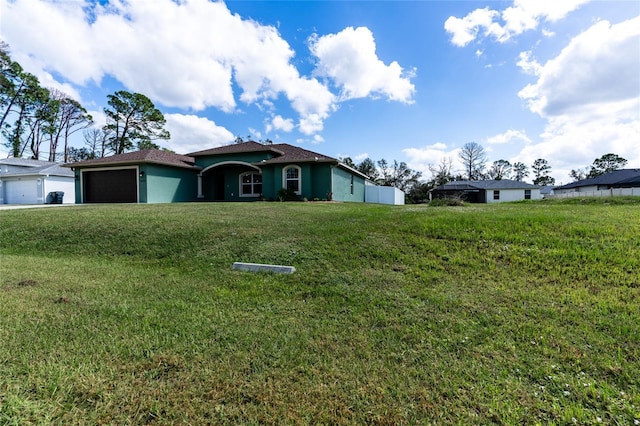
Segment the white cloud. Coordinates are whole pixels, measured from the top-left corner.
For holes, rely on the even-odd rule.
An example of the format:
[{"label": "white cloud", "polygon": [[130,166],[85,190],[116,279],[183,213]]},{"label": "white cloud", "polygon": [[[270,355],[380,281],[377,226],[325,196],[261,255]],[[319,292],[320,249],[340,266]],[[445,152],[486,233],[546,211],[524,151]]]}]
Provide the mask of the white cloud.
[{"label": "white cloud", "polygon": [[[451,34],[451,43],[462,48],[477,38],[492,37],[500,43],[506,42],[512,37],[537,28],[541,21],[554,22],[564,18],[568,14],[590,0],[515,0],[513,6],[508,7],[501,12],[487,8],[477,9],[471,12],[463,18],[459,18],[452,16],[445,21],[444,29]],[[544,30],[545,37],[550,34],[549,30]]]},{"label": "white cloud", "polygon": [[365,27],[354,28],[350,27],[338,33],[311,38],[309,45],[311,51],[318,59],[316,74],[320,76],[331,78],[341,90],[341,100],[370,97],[384,96],[391,100],[407,103],[413,103],[415,88],[411,80],[416,71],[405,72],[399,64],[395,61],[388,65],[379,59],[376,53],[376,45],[373,35],[369,29]]},{"label": "white cloud", "polygon": [[184,154],[210,148],[226,145],[234,140],[234,135],[224,127],[219,126],[214,122],[208,119],[194,115],[172,114],[165,114],[166,124],[166,128],[171,134],[171,139],[167,141],[158,141],[158,144],[181,154]]},{"label": "white cloud", "polygon": [[476,9],[463,18],[459,18],[451,16],[445,22],[444,27],[446,31],[452,34],[451,42],[455,45],[461,47],[465,46],[476,38],[480,29],[483,28],[489,29],[493,24],[493,20],[500,14],[488,8]]},{"label": "white cloud", "polygon": [[[298,115],[297,127],[304,134],[311,135],[322,130],[326,119],[337,110],[339,100],[324,83],[313,77],[302,76],[291,62],[295,53],[274,27],[243,18],[230,12],[224,2],[212,2],[208,0],[114,1],[105,6],[92,2],[78,1],[18,0],[12,1],[0,0],[3,39],[11,44],[13,52],[23,52],[13,57],[29,71],[44,79],[66,81],[60,89],[76,97],[71,85],[84,86],[92,82],[98,85],[109,75],[121,83],[128,90],[143,93],[160,105],[198,111],[211,107],[227,112],[238,109],[237,100],[272,112],[275,100],[283,94]],[[361,71],[374,72],[358,86],[350,87],[361,75],[340,74],[335,76],[338,85],[355,94],[363,94],[362,87],[366,86],[369,94],[381,94],[392,100],[410,103],[414,88],[396,61],[387,66],[376,58],[373,37],[368,30],[362,29],[366,37],[350,41],[355,43],[370,37],[365,51],[357,58],[368,61]],[[234,93],[234,83],[239,87],[239,93]]]},{"label": "white cloud", "polygon": [[555,32],[545,29],[542,30],[542,35],[547,38],[550,38],[555,36]]},{"label": "white cloud", "polygon": [[286,119],[279,115],[276,115],[272,120],[270,126],[267,126],[271,129],[280,130],[286,132],[291,132],[295,127],[292,119]]},{"label": "white cloud", "polygon": [[452,160],[454,167],[462,167],[458,163],[458,156],[459,148],[450,148],[445,144],[441,142],[418,148],[408,148],[401,150],[409,159],[406,164],[413,169],[422,172],[424,178],[428,178],[431,174],[430,167],[437,167],[443,160],[447,161]]},{"label": "white cloud", "polygon": [[640,16],[613,26],[606,21],[599,22],[573,39],[556,58],[551,59],[538,70],[539,78],[535,84],[528,85],[518,95],[527,101],[530,110],[544,116],[553,116],[584,108],[590,105],[637,99],[640,92],[640,61],[638,56],[629,52],[637,52],[640,39]]},{"label": "white cloud", "polygon": [[615,153],[627,159],[630,167],[640,167],[640,78],[640,57],[629,52],[637,52],[640,45],[640,16],[615,25],[605,21],[599,22],[571,40],[558,56],[537,67],[537,81],[520,90],[519,96],[526,101],[529,109],[548,121],[540,143],[527,146],[519,155],[524,159],[545,158],[558,166],[565,182],[569,178],[565,175],[571,168],[588,166],[597,158],[606,153]]},{"label": "white cloud", "polygon": [[542,66],[532,57],[532,53],[533,52],[529,51],[519,53],[519,59],[516,65],[523,70],[526,74],[537,76],[542,72]]},{"label": "white cloud", "polygon": [[356,162],[361,162],[366,159],[369,158],[369,154],[365,152],[365,153],[358,154],[353,157],[353,160]]},{"label": "white cloud", "polygon": [[501,134],[495,135],[487,138],[485,142],[491,145],[496,144],[506,144],[514,142],[517,143],[523,143],[527,144],[531,143],[531,139],[526,135],[526,130],[518,130],[510,129],[505,132]]}]

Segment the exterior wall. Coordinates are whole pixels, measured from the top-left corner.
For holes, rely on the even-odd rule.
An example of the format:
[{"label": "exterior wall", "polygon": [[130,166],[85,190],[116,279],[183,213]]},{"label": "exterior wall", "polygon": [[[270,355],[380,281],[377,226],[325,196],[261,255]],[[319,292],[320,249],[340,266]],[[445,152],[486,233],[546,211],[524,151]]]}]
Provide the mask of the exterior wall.
[{"label": "exterior wall", "polygon": [[282,183],[281,174],[281,168],[278,175],[276,172],[276,168],[270,166],[266,166],[262,168],[263,196],[265,200],[275,200],[277,196],[277,192],[281,187]]},{"label": "exterior wall", "polygon": [[[486,203],[509,202],[525,200],[525,189],[499,189],[500,193],[500,200],[494,200],[494,189],[486,189]],[[540,191],[539,187],[535,189],[531,189],[531,200],[537,200],[541,199]]]},{"label": "exterior wall", "polygon": [[311,200],[315,198],[326,200],[331,187],[330,181],[331,177],[331,169],[329,164],[293,163],[267,165],[262,168],[263,174],[263,194],[265,199],[269,200],[273,200],[277,199],[279,191],[284,188],[285,184],[283,177],[283,170],[290,166],[295,166],[300,167],[301,184],[299,197]]},{"label": "exterior wall", "polygon": [[[218,168],[211,169],[206,172],[203,177],[203,186],[202,190],[205,201],[255,201],[259,197],[240,197],[240,174],[251,171],[258,173],[255,169],[238,165],[225,165]],[[265,190],[264,179],[264,171],[263,174],[263,195]],[[197,179],[193,187],[197,193]],[[223,188],[219,183],[220,178],[223,182]],[[222,190],[222,194],[217,193]]]},{"label": "exterior wall", "polygon": [[[335,188],[332,188],[332,171],[337,169],[330,164],[324,163],[322,164],[314,164],[311,170],[312,178],[312,184],[310,197],[307,198],[310,200],[328,200],[330,191],[334,201],[336,198],[336,193]],[[334,181],[335,183],[335,176],[333,176]]]},{"label": "exterior wall", "polygon": [[197,172],[192,170],[149,164],[142,164],[138,170],[145,175],[139,177],[139,202],[144,203],[165,203],[195,201],[197,194]]},{"label": "exterior wall", "polygon": [[365,202],[365,181],[364,179],[338,167],[333,167],[331,171],[332,173],[332,184],[333,200],[337,201],[354,202]]},{"label": "exterior wall", "polygon": [[[343,201],[359,201],[355,199],[350,198],[359,196],[357,190],[352,197],[349,193],[349,186],[342,186],[336,191],[332,184],[335,185],[336,173],[337,168],[328,163],[306,163],[294,163],[267,165],[262,168],[263,176],[263,194],[265,199],[270,200],[277,199],[278,193],[285,185],[283,178],[283,170],[291,165],[300,167],[301,183],[300,197],[309,200],[327,200],[331,191],[334,200]],[[361,201],[364,201],[364,180],[361,179]],[[354,181],[354,188],[357,189],[359,184]],[[337,195],[338,193],[342,194],[345,190],[347,194]]]},{"label": "exterior wall", "polygon": [[215,164],[232,161],[250,163],[257,163],[265,159],[269,159],[273,157],[273,154],[268,152],[251,152],[247,153],[241,153],[218,155],[210,156],[196,157],[195,161],[197,165],[203,168],[203,169]]},{"label": "exterior wall", "polygon": [[43,195],[45,203],[52,201],[47,199],[49,192],[64,192],[63,199],[64,204],[75,204],[75,187],[74,178],[70,177],[68,178],[60,176],[51,176],[44,178]]},{"label": "exterior wall", "polygon": [[[75,203],[77,204],[81,204],[82,202],[82,192],[81,175],[81,171],[77,169],[74,169],[74,183]],[[66,198],[66,193],[65,196]]]}]

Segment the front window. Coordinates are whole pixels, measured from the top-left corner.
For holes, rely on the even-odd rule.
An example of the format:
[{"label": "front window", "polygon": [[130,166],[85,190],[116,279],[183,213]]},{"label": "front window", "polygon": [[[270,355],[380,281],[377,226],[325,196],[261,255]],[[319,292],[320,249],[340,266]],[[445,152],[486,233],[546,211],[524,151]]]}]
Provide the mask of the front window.
[{"label": "front window", "polygon": [[301,193],[300,188],[301,188],[300,181],[300,168],[297,166],[287,166],[283,171],[283,187],[288,190],[292,191],[298,195]]},{"label": "front window", "polygon": [[252,172],[240,174],[240,196],[259,196],[262,192],[262,178],[261,174]]},{"label": "front window", "polygon": [[495,200],[499,200],[500,198],[500,191],[498,190],[494,190],[493,193],[493,199]]},{"label": "front window", "polygon": [[525,190],[524,191],[524,199],[529,200],[531,199],[531,190],[527,189]]}]

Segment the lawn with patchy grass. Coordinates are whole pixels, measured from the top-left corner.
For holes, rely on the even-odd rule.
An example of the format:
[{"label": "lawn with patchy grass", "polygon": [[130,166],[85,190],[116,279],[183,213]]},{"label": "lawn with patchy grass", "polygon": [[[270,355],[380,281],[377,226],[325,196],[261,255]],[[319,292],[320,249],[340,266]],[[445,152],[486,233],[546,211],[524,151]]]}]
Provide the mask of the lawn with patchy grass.
[{"label": "lawn with patchy grass", "polygon": [[[88,206],[0,211],[0,425],[45,424],[383,424],[596,424],[640,424],[640,202],[624,199],[617,202],[539,202],[453,207],[397,206],[327,203],[250,203]],[[295,265],[295,274],[248,273],[230,270],[233,261]]]}]

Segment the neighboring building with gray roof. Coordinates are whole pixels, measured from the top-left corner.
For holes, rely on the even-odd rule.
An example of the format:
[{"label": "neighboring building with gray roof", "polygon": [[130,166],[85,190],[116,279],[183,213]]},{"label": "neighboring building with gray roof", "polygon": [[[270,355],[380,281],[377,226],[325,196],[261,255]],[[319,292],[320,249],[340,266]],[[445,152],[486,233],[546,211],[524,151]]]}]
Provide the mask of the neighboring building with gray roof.
[{"label": "neighboring building with gray roof", "polygon": [[459,197],[469,202],[476,203],[491,203],[541,199],[540,188],[541,187],[524,182],[506,179],[499,180],[478,180],[474,181],[468,180],[449,182],[430,190],[430,199],[443,198]]},{"label": "neighboring building with gray roof", "polygon": [[16,158],[0,159],[0,204],[35,204],[56,203],[60,202],[69,203],[75,203],[75,185],[73,172],[57,163],[30,159]]},{"label": "neighboring building with gray roof", "polygon": [[[634,194],[631,190],[629,195],[640,195],[640,169],[620,169],[593,178],[585,179],[574,182],[554,188],[554,195],[563,195],[573,193],[581,193],[577,195],[585,195],[593,193],[593,195],[602,195],[595,193],[601,191],[608,191],[612,194],[611,190],[616,189],[636,189]],[[617,191],[623,195],[624,191]]]}]

